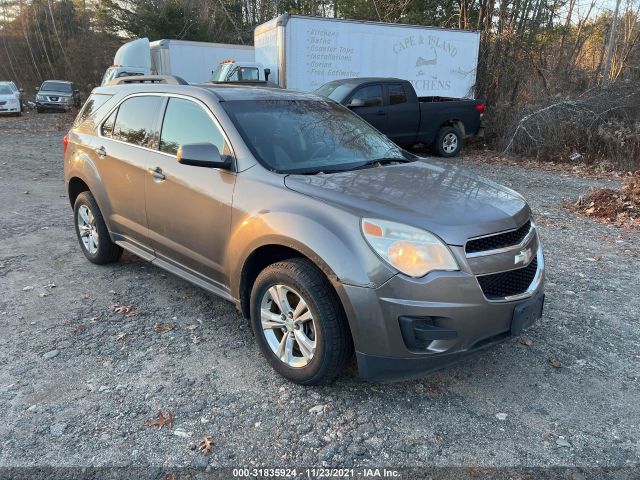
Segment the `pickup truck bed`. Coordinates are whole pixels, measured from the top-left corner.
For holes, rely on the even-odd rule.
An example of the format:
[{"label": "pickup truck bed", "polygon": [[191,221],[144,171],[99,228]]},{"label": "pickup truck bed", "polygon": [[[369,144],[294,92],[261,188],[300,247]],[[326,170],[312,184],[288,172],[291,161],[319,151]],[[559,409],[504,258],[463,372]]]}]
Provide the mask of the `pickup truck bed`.
[{"label": "pickup truck bed", "polygon": [[479,100],[442,97],[418,97],[411,83],[405,80],[390,78],[355,78],[330,82],[319,88],[316,92],[348,107],[398,144],[402,146],[412,146],[418,143],[431,144],[436,152],[443,156],[453,156],[459,153],[464,138],[477,134],[481,127],[481,117],[485,107]]}]

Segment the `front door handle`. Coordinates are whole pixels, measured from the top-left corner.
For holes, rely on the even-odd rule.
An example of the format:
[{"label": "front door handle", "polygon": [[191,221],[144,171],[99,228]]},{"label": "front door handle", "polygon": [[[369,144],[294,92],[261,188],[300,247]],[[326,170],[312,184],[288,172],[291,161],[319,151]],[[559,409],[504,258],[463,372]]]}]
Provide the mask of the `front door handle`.
[{"label": "front door handle", "polygon": [[96,147],[95,151],[99,158],[104,158],[107,154],[106,150],[104,146],[101,146],[97,148]]},{"label": "front door handle", "polygon": [[166,179],[166,177],[160,167],[157,167],[153,168],[149,168],[149,173],[151,173],[154,179],[158,181],[162,181]]},{"label": "front door handle", "polygon": [[383,116],[381,115],[385,115],[385,111],[383,110],[378,110],[376,113],[376,115]]}]

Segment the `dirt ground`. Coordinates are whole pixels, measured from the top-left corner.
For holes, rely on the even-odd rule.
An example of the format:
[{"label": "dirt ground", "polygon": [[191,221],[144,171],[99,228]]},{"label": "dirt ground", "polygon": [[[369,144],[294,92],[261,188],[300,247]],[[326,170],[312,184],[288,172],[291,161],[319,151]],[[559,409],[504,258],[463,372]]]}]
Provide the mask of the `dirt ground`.
[{"label": "dirt ground", "polygon": [[[547,263],[547,300],[543,319],[524,334],[477,358],[418,381],[377,386],[357,379],[353,365],[331,387],[306,388],[290,384],[273,372],[259,354],[250,331],[232,305],[128,254],[114,266],[98,267],[85,260],[76,241],[69,204],[64,189],[61,139],[68,120],[64,115],[27,113],[21,119],[0,117],[0,466],[162,466],[166,467],[331,465],[336,466],[637,466],[640,456],[640,235],[600,224],[565,210],[562,205],[593,186],[619,188],[619,180],[590,178],[539,169],[480,162],[468,154],[454,161],[517,190],[530,201],[542,233]],[[145,425],[161,409],[174,413],[173,426],[158,430]],[[194,447],[207,434],[215,443],[209,456],[201,455]],[[112,306],[132,304],[129,314],[114,312]],[[173,328],[161,334],[156,324],[168,324]]]}]

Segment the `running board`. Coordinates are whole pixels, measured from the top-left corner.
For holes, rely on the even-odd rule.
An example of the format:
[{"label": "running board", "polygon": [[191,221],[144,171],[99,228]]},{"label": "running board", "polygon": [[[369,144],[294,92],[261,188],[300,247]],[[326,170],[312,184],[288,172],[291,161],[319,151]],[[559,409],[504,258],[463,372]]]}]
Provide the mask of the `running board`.
[{"label": "running board", "polygon": [[236,299],[228,292],[214,284],[196,276],[164,260],[158,258],[137,246],[125,240],[119,240],[114,242],[125,249],[151,263],[205,290],[233,303],[237,303]]}]

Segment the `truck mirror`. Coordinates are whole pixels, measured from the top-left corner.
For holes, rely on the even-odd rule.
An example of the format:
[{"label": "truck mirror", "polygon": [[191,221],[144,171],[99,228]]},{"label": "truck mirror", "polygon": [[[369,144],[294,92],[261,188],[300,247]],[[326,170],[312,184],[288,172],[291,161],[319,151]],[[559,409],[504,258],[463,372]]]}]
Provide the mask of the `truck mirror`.
[{"label": "truck mirror", "polygon": [[265,81],[268,81],[270,74],[271,73],[269,68],[264,68],[264,73]]},{"label": "truck mirror", "polygon": [[351,108],[356,107],[361,107],[365,106],[365,101],[359,98],[354,98],[350,100],[350,101],[347,105],[347,107]]}]

